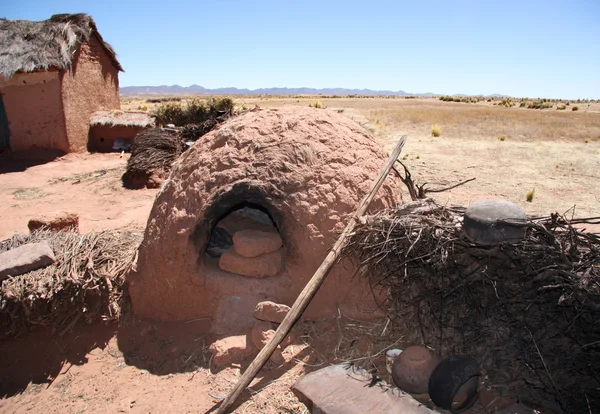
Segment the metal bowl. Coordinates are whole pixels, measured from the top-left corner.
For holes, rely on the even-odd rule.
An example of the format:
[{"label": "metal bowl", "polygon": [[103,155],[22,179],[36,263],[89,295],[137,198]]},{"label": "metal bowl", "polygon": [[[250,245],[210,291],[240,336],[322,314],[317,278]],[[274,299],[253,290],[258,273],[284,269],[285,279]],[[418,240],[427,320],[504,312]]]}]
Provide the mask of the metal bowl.
[{"label": "metal bowl", "polygon": [[427,394],[429,378],[438,361],[425,347],[419,346],[412,346],[407,348],[395,358],[392,367],[392,377],[395,384],[401,389],[409,393],[418,394]]},{"label": "metal bowl", "polygon": [[453,355],[441,361],[434,369],[429,379],[429,393],[432,400],[438,407],[449,410],[454,413],[459,413],[471,408],[479,397],[478,390],[479,379],[481,375],[480,367],[477,361],[471,357],[466,355]]}]

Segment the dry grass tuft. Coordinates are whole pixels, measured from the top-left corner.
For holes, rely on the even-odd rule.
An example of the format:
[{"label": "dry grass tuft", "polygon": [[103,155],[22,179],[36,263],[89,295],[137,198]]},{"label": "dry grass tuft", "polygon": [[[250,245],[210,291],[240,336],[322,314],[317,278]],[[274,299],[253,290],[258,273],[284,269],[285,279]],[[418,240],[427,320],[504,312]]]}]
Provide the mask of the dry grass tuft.
[{"label": "dry grass tuft", "polygon": [[438,125],[434,125],[432,128],[431,132],[432,136],[436,137],[440,137],[442,133],[441,129]]}]

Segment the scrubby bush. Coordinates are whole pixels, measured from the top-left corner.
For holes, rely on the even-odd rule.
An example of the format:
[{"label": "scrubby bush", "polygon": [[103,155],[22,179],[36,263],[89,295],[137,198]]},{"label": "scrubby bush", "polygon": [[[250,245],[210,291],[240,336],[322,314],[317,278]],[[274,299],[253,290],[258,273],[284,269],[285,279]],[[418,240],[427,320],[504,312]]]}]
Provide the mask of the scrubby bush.
[{"label": "scrubby bush", "polygon": [[441,136],[442,132],[440,127],[438,125],[434,125],[432,128],[431,132],[432,136],[437,137]]},{"label": "scrubby bush", "polygon": [[187,124],[186,120],[187,116],[186,112],[181,104],[177,103],[170,102],[168,103],[162,104],[156,108],[153,113],[156,118],[157,123],[165,125],[166,124],[172,124],[182,126]]},{"label": "scrubby bush", "polygon": [[572,109],[572,111],[578,111],[579,109],[579,107],[577,106],[573,106]]},{"label": "scrubby bush", "polygon": [[504,141],[506,140],[506,136],[504,135],[503,135],[498,138],[500,141]]},{"label": "scrubby bush", "polygon": [[557,106],[557,110],[564,110],[566,109],[566,105],[562,104],[564,105],[559,105]]},{"label": "scrubby bush", "polygon": [[190,124],[200,124],[209,119],[214,119],[221,116],[228,116],[233,113],[234,105],[234,101],[230,98],[217,98],[211,97],[206,101],[199,99],[191,99],[184,104],[172,102],[168,102],[160,105],[154,111],[154,115],[159,124],[173,124],[177,126],[182,126]]},{"label": "scrubby bush", "polygon": [[183,99],[179,97],[162,97],[160,98],[151,98],[146,100],[146,103],[155,103],[174,102],[179,102]]},{"label": "scrubby bush", "polygon": [[530,102],[527,105],[528,110],[529,109],[544,109],[551,108],[553,104],[545,103],[545,100],[538,100],[540,101]]}]

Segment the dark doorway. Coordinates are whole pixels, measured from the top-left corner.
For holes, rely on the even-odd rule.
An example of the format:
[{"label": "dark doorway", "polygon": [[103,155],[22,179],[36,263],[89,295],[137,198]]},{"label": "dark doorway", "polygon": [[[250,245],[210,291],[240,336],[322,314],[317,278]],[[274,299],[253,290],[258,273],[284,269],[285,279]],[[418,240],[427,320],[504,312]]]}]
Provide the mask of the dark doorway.
[{"label": "dark doorway", "polygon": [[8,121],[5,110],[2,98],[2,95],[0,95],[0,151],[4,150],[9,148],[9,136]]}]

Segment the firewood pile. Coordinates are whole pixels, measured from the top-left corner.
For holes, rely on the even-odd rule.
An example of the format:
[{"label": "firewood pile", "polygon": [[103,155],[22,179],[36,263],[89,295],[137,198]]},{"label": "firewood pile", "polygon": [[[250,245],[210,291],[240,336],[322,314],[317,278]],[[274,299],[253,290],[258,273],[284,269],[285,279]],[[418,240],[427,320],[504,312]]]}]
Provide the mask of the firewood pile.
[{"label": "firewood pile", "polygon": [[170,172],[172,164],[181,154],[184,150],[185,146],[177,130],[163,129],[148,129],[141,132],[134,138],[132,149],[132,153],[127,163],[126,171],[122,178],[125,187],[134,189],[146,186],[153,174],[164,175]]},{"label": "firewood pile", "polygon": [[389,289],[389,302],[384,304],[394,330],[410,343],[426,345],[442,356],[459,353],[466,353],[476,358],[485,369],[486,385],[496,387],[504,394],[552,405],[566,412],[594,412],[600,409],[600,234],[586,232],[583,228],[586,224],[599,224],[599,218],[572,220],[558,214],[526,220],[525,240],[512,244],[502,244],[490,247],[477,246],[461,236],[461,228],[464,209],[437,205],[432,200],[422,200],[398,207],[395,211],[362,218],[345,252],[358,258],[371,275],[373,287],[379,285]]}]

